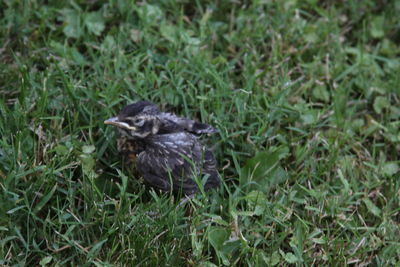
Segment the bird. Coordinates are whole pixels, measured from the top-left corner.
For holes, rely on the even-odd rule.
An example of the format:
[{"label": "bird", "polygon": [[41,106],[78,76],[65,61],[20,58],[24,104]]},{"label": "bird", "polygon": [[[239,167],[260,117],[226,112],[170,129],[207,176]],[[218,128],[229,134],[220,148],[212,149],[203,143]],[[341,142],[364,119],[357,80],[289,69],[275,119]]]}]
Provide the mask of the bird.
[{"label": "bird", "polygon": [[206,191],[219,186],[220,180],[214,155],[211,150],[201,143],[199,137],[204,134],[209,135],[216,133],[216,129],[208,124],[185,118],[180,117],[174,114],[160,111],[157,105],[149,101],[138,101],[123,108],[118,115],[104,121],[105,124],[115,126],[118,130],[119,135],[117,142],[118,151],[127,158],[127,164],[134,164],[138,173],[142,176],[144,181],[152,187],[165,192],[183,193],[187,196],[195,194],[199,189],[200,184]]}]

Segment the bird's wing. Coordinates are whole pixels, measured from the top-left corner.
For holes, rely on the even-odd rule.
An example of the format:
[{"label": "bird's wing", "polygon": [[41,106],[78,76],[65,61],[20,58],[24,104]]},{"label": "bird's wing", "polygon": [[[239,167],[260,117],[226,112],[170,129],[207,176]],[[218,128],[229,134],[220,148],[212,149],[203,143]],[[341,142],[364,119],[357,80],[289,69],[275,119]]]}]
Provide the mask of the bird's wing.
[{"label": "bird's wing", "polygon": [[147,182],[156,187],[164,191],[171,191],[171,184],[174,191],[181,190],[186,193],[191,193],[195,192],[197,188],[197,184],[192,178],[201,173],[201,164],[203,156],[202,146],[194,135],[184,132],[160,135],[156,135],[149,140],[149,144],[143,152],[139,155],[137,167]]}]

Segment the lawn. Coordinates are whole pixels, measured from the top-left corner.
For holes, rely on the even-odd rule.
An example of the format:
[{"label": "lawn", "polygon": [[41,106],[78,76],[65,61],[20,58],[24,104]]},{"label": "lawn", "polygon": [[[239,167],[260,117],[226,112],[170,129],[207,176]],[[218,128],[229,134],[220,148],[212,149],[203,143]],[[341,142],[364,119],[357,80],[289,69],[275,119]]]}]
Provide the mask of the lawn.
[{"label": "lawn", "polygon": [[[316,0],[192,1],[183,0],[138,2],[118,0],[100,1],[18,1],[4,0],[0,5],[0,266],[277,266],[298,265],[343,266],[347,264],[385,266],[400,264],[400,28],[400,1],[379,0],[320,1]],[[178,206],[180,199],[173,195],[158,192],[146,186],[125,167],[117,150],[115,129],[102,123],[127,104],[140,100],[151,100],[163,110],[211,124],[219,130],[218,134],[202,139],[215,153],[223,183],[220,188],[206,194],[199,193],[187,206]]]}]

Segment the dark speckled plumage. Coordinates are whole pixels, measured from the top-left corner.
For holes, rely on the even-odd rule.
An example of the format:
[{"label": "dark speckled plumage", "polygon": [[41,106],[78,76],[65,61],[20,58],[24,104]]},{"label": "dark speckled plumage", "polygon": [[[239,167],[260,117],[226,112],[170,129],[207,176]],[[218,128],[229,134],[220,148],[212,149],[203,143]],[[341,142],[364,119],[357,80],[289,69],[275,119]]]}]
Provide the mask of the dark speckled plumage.
[{"label": "dark speckled plumage", "polygon": [[204,134],[211,134],[217,131],[210,125],[179,117],[173,114],[161,112],[155,104],[145,101],[141,101],[127,106],[120,112],[118,116],[104,122],[113,125],[118,128],[120,135],[118,142],[118,147],[120,152],[127,156],[130,163],[136,163],[136,167],[139,172],[147,183],[154,187],[163,191],[167,191],[182,192],[186,194],[191,194],[197,191],[198,187],[194,178],[199,177],[198,181],[202,183],[203,177],[207,179],[204,185],[205,190],[215,187],[219,185],[220,179],[216,167],[216,162],[213,153],[201,144],[197,135]]}]

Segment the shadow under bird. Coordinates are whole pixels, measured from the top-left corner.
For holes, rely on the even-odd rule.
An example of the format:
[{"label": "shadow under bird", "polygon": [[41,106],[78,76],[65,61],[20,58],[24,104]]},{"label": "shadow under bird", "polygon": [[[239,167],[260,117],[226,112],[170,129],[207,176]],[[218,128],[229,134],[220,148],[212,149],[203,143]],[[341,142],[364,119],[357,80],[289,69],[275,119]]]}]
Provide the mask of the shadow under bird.
[{"label": "shadow under bird", "polygon": [[204,188],[206,190],[219,186],[220,180],[216,167],[216,161],[212,152],[201,144],[198,136],[202,134],[211,134],[217,132],[214,128],[207,124],[184,118],[179,117],[171,113],[162,113],[155,104],[147,101],[141,101],[124,107],[117,116],[106,120],[105,124],[116,126],[119,132],[118,145],[118,150],[126,156],[129,164],[136,164],[136,169],[147,183],[155,188],[165,191],[182,192],[187,195],[195,193],[198,189],[197,176],[200,183],[205,179]]}]

